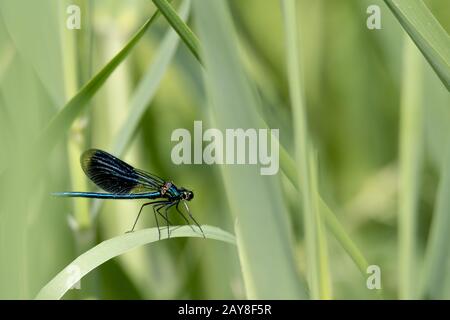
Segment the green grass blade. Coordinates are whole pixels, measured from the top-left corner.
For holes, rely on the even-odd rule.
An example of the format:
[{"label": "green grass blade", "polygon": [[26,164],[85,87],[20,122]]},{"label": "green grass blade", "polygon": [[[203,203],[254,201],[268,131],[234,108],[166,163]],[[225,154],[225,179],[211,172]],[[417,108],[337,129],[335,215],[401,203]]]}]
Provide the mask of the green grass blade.
[{"label": "green grass blade", "polygon": [[323,215],[325,223],[339,243],[348,254],[354,262],[364,277],[367,275],[367,268],[369,264],[367,260],[364,256],[359,248],[355,243],[350,237],[336,216],[322,198],[320,198],[319,206],[321,214]]},{"label": "green grass blade", "polygon": [[309,156],[309,167],[311,171],[310,175],[311,179],[312,201],[313,201],[312,206],[315,221],[317,238],[316,240],[317,244],[317,252],[318,274],[319,285],[318,292],[319,299],[327,300],[332,299],[332,295],[331,276],[329,267],[329,263],[327,239],[320,212],[320,199],[318,183],[318,168],[317,157],[314,153],[310,151]]},{"label": "green grass blade", "polygon": [[138,31],[114,58],[93,77],[54,117],[49,124],[44,130],[38,139],[36,146],[41,152],[45,154],[45,150],[51,149],[62,135],[62,133],[67,131],[74,120],[88,105],[87,103],[101,87],[113,72],[128,55],[159,15],[159,11],[156,11],[153,15]]},{"label": "green grass blade", "polygon": [[450,38],[447,33],[435,18],[423,1],[415,0],[385,0],[385,2],[414,42],[421,51],[448,90],[450,90]]},{"label": "green grass blade", "polygon": [[[127,233],[105,241],[99,244],[78,257],[43,287],[36,297],[36,299],[60,299],[71,288],[88,273],[107,261],[113,258],[123,254],[135,248],[146,244],[158,242],[167,238],[166,230],[161,229],[161,240],[158,240],[158,228],[149,228],[131,233]],[[235,239],[233,235],[227,232],[215,227],[204,225],[202,227],[207,239],[219,240],[228,243],[235,244]],[[198,230],[195,232],[187,225],[178,227],[178,226],[171,227],[171,238],[184,237],[195,237],[202,238],[202,233],[194,226]]]},{"label": "green grass blade", "polygon": [[[343,248],[346,251],[357,266],[363,276],[367,275],[366,271],[369,264],[359,248],[353,241],[337,218],[334,212],[329,207],[321,197],[319,200],[319,209],[328,228]],[[282,170],[291,183],[297,188],[299,188],[298,182],[296,178],[297,176],[297,170],[294,161],[285,149],[280,144],[280,165]]]},{"label": "green grass blade", "polygon": [[412,299],[416,298],[415,293],[417,290],[415,284],[417,276],[415,267],[417,262],[416,252],[417,212],[422,145],[423,128],[422,115],[422,84],[421,80],[422,74],[422,57],[412,42],[409,38],[405,38],[403,81],[402,95],[401,100],[400,151],[399,159],[400,167],[399,206],[399,264],[400,286],[399,295],[401,299]]},{"label": "green grass blade", "polygon": [[448,299],[448,296],[444,296],[444,291],[446,283],[442,280],[442,275],[446,274],[448,266],[448,261],[450,254],[450,189],[450,145],[447,149],[447,155],[446,160],[443,164],[442,172],[437,194],[435,209],[425,256],[423,280],[421,284],[421,297],[428,299]]},{"label": "green grass blade", "polygon": [[184,42],[198,61],[201,61],[199,53],[199,41],[195,34],[193,33],[183,20],[184,19],[180,18],[168,1],[164,0],[152,0],[155,5],[157,6],[160,11],[165,17],[169,23],[179,35]]},{"label": "green grass blade", "polygon": [[296,20],[296,8],[294,0],[285,0],[282,2],[285,25],[284,25],[287,60],[289,90],[292,107],[294,131],[295,155],[296,162],[300,165],[297,174],[297,178],[302,191],[299,196],[302,200],[304,221],[307,265],[309,284],[312,299],[319,299],[320,295],[319,290],[320,286],[319,265],[319,251],[317,237],[317,222],[314,210],[314,201],[313,192],[311,184],[312,180],[309,162],[310,141],[308,136],[307,117],[303,97],[303,90],[301,79],[297,30],[298,26]]},{"label": "green grass blade", "polygon": [[[287,213],[283,202],[278,179],[273,176],[261,176],[257,166],[241,165],[222,165],[221,170],[228,202],[232,212],[238,219],[239,247],[240,260],[248,299],[280,298],[295,299],[306,298],[306,291],[298,275],[294,261],[292,244],[288,236],[288,228]],[[228,128],[257,128],[256,100],[253,90],[248,81],[236,50],[236,34],[226,1],[201,1],[195,0],[194,4],[196,23],[202,45],[202,55],[205,66],[205,83],[209,98],[212,118],[215,127],[223,132]]]}]

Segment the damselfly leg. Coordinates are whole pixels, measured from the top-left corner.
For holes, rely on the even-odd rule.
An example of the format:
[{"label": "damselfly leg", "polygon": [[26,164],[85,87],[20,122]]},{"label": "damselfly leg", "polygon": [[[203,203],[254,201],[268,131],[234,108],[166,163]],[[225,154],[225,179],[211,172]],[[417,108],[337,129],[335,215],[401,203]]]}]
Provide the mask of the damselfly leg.
[{"label": "damselfly leg", "polygon": [[168,204],[166,203],[171,203],[167,201],[162,201],[162,202],[154,206],[153,207],[154,214],[157,225],[158,230],[159,240],[161,240],[161,236],[160,229],[157,217],[157,215],[159,215],[166,221],[167,227],[168,229],[170,224],[168,218],[161,214],[160,210]]},{"label": "damselfly leg", "polygon": [[[184,205],[189,216],[194,222],[196,225],[200,230],[204,238],[206,238],[206,237],[201,227],[195,219],[191,213],[189,208],[185,202],[183,202]],[[183,217],[189,226],[191,226],[191,230],[192,229],[195,231],[190,224],[188,220],[183,214],[179,208],[178,206],[180,202],[181,201],[177,201],[176,208],[177,212]]]},{"label": "damselfly leg", "polygon": [[[164,210],[164,215],[167,221],[168,221],[168,210],[175,205],[175,202],[171,202],[170,204],[166,205]],[[170,224],[167,225],[167,230],[168,238],[170,238],[170,227],[169,229]]]},{"label": "damselfly leg", "polygon": [[170,224],[169,220],[167,216],[167,214],[165,211],[164,215],[159,211],[164,208],[166,208],[169,204],[170,206],[171,202],[166,202],[158,206],[158,209],[157,207],[156,211],[166,222],[168,237],[169,239],[170,235],[169,230],[170,226],[171,222]]},{"label": "damselfly leg", "polygon": [[197,231],[192,227],[192,226],[189,221],[179,208],[178,209],[179,202],[176,202],[176,210],[184,220],[189,227],[195,232]]},{"label": "damselfly leg", "polygon": [[166,202],[164,201],[154,201],[152,202],[144,203],[141,207],[137,216],[133,225],[132,229],[126,232],[127,233],[133,232],[136,225],[139,219],[141,213],[144,207],[150,205],[155,205],[162,202]]}]

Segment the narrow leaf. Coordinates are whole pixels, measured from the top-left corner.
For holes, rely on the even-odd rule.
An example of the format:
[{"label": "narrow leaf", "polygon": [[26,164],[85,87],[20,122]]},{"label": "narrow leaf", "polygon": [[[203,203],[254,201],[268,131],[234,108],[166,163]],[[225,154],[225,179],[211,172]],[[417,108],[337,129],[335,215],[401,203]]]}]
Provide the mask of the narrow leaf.
[{"label": "narrow leaf", "polygon": [[[66,267],[41,289],[36,298],[37,300],[46,299],[60,299],[70,289],[88,273],[107,261],[115,257],[125,253],[137,247],[150,243],[152,243],[167,239],[167,234],[163,228],[161,228],[161,240],[158,239],[158,228],[149,228],[121,235],[111,239],[104,241],[81,255]],[[227,232],[215,227],[204,225],[202,227],[207,239],[219,240],[228,243],[235,244],[235,239],[233,235]],[[177,226],[171,227],[170,238],[185,237],[203,237],[198,227],[192,226],[198,230],[195,232],[188,226]]]},{"label": "narrow leaf", "polygon": [[153,2],[158,8],[165,17],[169,23],[179,35],[198,61],[200,61],[199,48],[199,41],[195,35],[185,23],[178,15],[171,5],[165,0],[152,0]]},{"label": "narrow leaf", "polygon": [[448,90],[450,90],[450,37],[426,6],[422,0],[385,0],[385,2],[394,14],[402,26],[423,54]]},{"label": "narrow leaf", "polygon": [[296,20],[296,9],[294,0],[284,0],[282,3],[283,7],[286,54],[290,100],[292,107],[296,161],[299,165],[297,176],[302,192],[298,191],[303,207],[303,211],[307,266],[307,270],[310,290],[312,299],[320,299],[319,252],[319,247],[317,234],[318,230],[316,215],[314,211],[314,200],[312,184],[312,171],[310,167],[310,142],[307,123],[307,116],[304,101],[300,67],[298,41],[298,26]]},{"label": "narrow leaf", "polygon": [[399,167],[400,174],[399,199],[399,244],[400,298],[405,299],[414,299],[418,288],[416,286],[416,279],[417,229],[417,211],[420,181],[420,171],[422,151],[423,124],[422,109],[422,84],[421,80],[422,76],[422,57],[410,39],[405,37],[403,83],[401,102],[400,144]]}]

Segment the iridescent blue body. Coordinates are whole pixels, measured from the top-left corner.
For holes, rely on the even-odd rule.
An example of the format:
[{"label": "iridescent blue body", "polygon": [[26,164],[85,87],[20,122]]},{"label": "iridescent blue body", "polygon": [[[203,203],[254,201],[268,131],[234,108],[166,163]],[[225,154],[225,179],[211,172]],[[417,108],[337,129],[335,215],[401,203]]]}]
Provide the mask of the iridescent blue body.
[{"label": "iridescent blue body", "polygon": [[136,199],[146,199],[154,201],[143,204],[132,228],[130,231],[133,231],[143,208],[148,205],[152,205],[157,225],[159,231],[159,226],[157,215],[161,216],[167,223],[168,235],[170,222],[167,215],[168,209],[175,207],[177,212],[182,216],[185,221],[189,224],[189,220],[180,210],[178,206],[182,200],[189,217],[197,226],[201,231],[204,237],[203,230],[191,214],[186,202],[192,200],[194,196],[193,192],[184,188],[179,188],[172,182],[166,181],[157,176],[135,168],[108,153],[97,149],[90,149],[83,153],[81,157],[81,166],[88,177],[98,186],[107,192],[106,193],[94,192],[61,192],[53,193],[53,195],[61,197],[75,197],[105,199],[121,199],[125,200]]},{"label": "iridescent blue body", "polygon": [[161,192],[157,191],[158,192],[154,192],[135,194],[111,194],[107,193],[89,192],[58,192],[52,193],[52,195],[62,197],[80,197],[85,198],[108,199],[123,199],[127,200],[132,199],[154,199],[161,198]]}]

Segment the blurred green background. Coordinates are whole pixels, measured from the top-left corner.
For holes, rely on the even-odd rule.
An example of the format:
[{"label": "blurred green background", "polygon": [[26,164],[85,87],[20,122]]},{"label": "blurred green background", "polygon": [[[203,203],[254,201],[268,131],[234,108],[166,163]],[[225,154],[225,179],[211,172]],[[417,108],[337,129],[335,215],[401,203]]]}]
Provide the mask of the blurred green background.
[{"label": "blurred green background", "polygon": [[[274,177],[252,180],[255,174],[207,165],[174,165],[171,161],[171,132],[178,127],[193,131],[193,120],[204,120],[204,126],[211,127],[241,127],[246,116],[250,119],[263,118],[270,128],[280,128],[280,142],[294,161],[294,137],[286,58],[284,19],[281,2],[277,0],[223,1],[219,8],[228,8],[219,22],[209,17],[199,0],[191,8],[187,22],[205,48],[205,76],[200,64],[162,16],[155,21],[124,60],[93,96],[82,102],[84,109],[72,124],[57,131],[58,141],[52,148],[41,148],[36,139],[69,100],[120,51],[156,9],[151,0],[126,0],[19,1],[1,0],[0,9],[0,298],[25,299],[34,298],[41,288],[76,257],[102,241],[122,234],[130,228],[142,202],[136,201],[94,201],[51,198],[51,191],[96,190],[79,167],[79,157],[84,150],[94,147],[113,153],[134,166],[162,176],[195,191],[195,199],[189,204],[198,221],[235,233],[235,221],[241,218],[250,243],[259,242],[259,248],[249,246],[250,271],[244,271],[235,245],[197,238],[181,238],[158,242],[137,248],[100,266],[81,280],[81,290],[70,290],[65,299],[241,299],[250,296],[245,272],[256,272],[254,290],[265,290],[260,284],[272,275],[273,296],[254,293],[254,297],[284,298],[303,297],[283,293],[287,278],[277,280],[292,263],[300,288],[308,283],[303,210],[298,191],[282,170]],[[417,147],[414,159],[402,159],[417,166],[415,202],[417,207],[413,273],[415,280],[408,294],[402,295],[399,226],[401,158],[400,151],[402,104],[407,76],[405,58],[408,48],[405,32],[382,0],[300,0],[295,2],[298,25],[303,97],[308,116],[309,133],[317,152],[319,192],[367,261],[381,267],[384,298],[418,297],[450,298],[449,260],[444,254],[440,271],[433,280],[422,277],[433,218],[437,209],[440,189],[445,198],[450,186],[439,186],[444,179],[450,129],[450,97],[445,87],[414,46],[409,49],[419,56],[415,65],[418,82],[412,92],[420,110],[414,143]],[[380,298],[378,294],[366,288],[366,278],[333,235],[325,229],[327,265],[330,282],[327,298],[349,299]],[[256,102],[251,112],[237,114],[233,82],[233,70],[241,70]],[[450,29],[450,3],[446,0],[427,0],[426,4],[447,33]],[[241,188],[262,184],[274,198],[263,197],[262,203],[243,203]],[[372,4],[380,5],[382,15],[382,30],[368,30],[366,8]],[[81,30],[66,29],[67,7],[73,3],[81,8]],[[290,247],[281,257],[288,261],[286,266],[274,256],[273,267],[258,256],[278,251],[277,241]],[[220,46],[226,49],[231,42],[241,65],[229,65],[226,54],[220,55]],[[137,226],[141,229],[155,225],[149,208]],[[283,217],[272,220],[285,227],[270,230],[272,223],[264,214]],[[428,283],[433,293],[420,294],[420,287]],[[214,32],[228,34],[230,38],[213,38]],[[222,90],[231,100],[218,102]],[[134,119],[130,115],[138,109],[144,111]],[[181,1],[172,1],[178,13]],[[220,21],[232,29],[222,31]],[[250,214],[240,216],[240,206]],[[229,109],[209,105],[225,106],[232,103]],[[243,102],[240,108],[252,108]],[[449,247],[439,248],[448,254]]]}]

